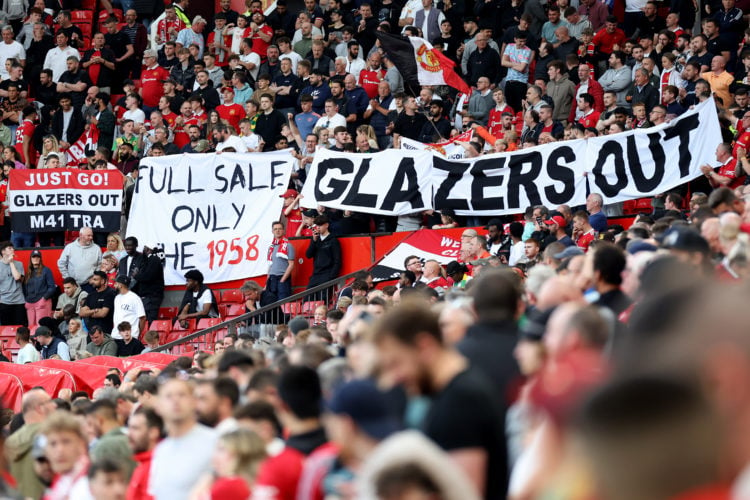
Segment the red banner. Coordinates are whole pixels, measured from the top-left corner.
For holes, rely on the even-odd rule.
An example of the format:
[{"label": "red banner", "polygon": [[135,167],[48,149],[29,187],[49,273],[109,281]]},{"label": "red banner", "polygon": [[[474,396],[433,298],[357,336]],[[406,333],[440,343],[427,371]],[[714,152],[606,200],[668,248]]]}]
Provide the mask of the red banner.
[{"label": "red banner", "polygon": [[8,199],[12,215],[13,231],[29,232],[77,230],[85,226],[92,227],[94,231],[118,231],[120,226],[123,181],[122,174],[116,170],[100,170],[92,171],[73,169],[47,169],[39,170],[24,169],[12,171],[10,175]]}]

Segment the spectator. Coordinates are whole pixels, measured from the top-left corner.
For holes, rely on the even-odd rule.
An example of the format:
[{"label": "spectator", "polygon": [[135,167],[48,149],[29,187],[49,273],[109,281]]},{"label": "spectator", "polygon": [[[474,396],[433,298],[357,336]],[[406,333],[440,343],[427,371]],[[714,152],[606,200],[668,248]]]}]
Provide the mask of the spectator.
[{"label": "spectator", "polygon": [[50,359],[54,356],[58,356],[60,360],[70,361],[71,359],[68,345],[58,336],[54,336],[51,330],[44,326],[39,326],[36,330],[34,337],[41,346],[42,346],[40,355],[41,359]]},{"label": "spectator", "polygon": [[79,233],[79,238],[65,247],[58,262],[58,267],[63,278],[71,277],[76,280],[76,283],[87,283],[88,280],[99,266],[101,261],[101,249],[93,244],[93,230],[89,227],[82,227]]},{"label": "spectator", "polygon": [[106,399],[94,401],[92,405],[86,411],[86,422],[97,439],[90,451],[91,458],[93,462],[110,459],[123,468],[125,482],[129,481],[131,475],[136,465],[133,459],[133,455],[128,443],[128,439],[118,421],[116,403]]},{"label": "spectator", "polygon": [[187,281],[186,290],[179,308],[178,320],[187,325],[187,319],[198,319],[210,317],[214,318],[219,316],[216,304],[216,300],[212,290],[204,284],[204,278],[202,273],[197,270],[190,270],[184,275]]},{"label": "spectator", "polygon": [[77,317],[71,317],[68,321],[66,340],[70,352],[71,360],[75,361],[86,357],[87,335],[83,328],[83,325],[81,319]]},{"label": "spectator", "polygon": [[16,331],[15,338],[19,348],[15,361],[18,364],[23,364],[35,362],[40,360],[40,354],[30,340],[30,333],[29,328],[21,326]]},{"label": "spectator", "polygon": [[26,310],[28,325],[34,325],[39,324],[39,319],[51,316],[52,312],[52,305],[51,300],[57,290],[57,286],[54,281],[51,270],[42,264],[42,254],[38,249],[31,252],[28,273],[24,274],[23,283],[23,292],[26,302]]},{"label": "spectator", "polygon": [[340,244],[336,237],[329,232],[330,221],[326,215],[320,215],[315,220],[315,224],[313,227],[313,236],[306,252],[307,259],[313,259],[313,271],[308,284],[308,290],[336,278],[341,266],[341,249]]},{"label": "spectator", "polygon": [[2,257],[0,261],[0,324],[5,325],[22,325],[27,326],[27,319],[23,289],[24,273],[23,264],[15,259],[15,249],[11,242],[7,241],[0,243],[0,256]]},{"label": "spectator", "polygon": [[164,422],[167,435],[154,449],[149,481],[149,494],[161,499],[176,499],[187,498],[201,476],[209,467],[210,455],[204,452],[215,447],[218,435],[215,431],[197,423],[196,416],[196,405],[192,387],[187,381],[176,378],[171,378],[162,383],[159,389],[157,409]]},{"label": "spectator", "polygon": [[163,421],[159,415],[152,409],[142,405],[128,418],[128,441],[133,454],[133,459],[137,464],[128,485],[127,498],[143,498],[148,496],[148,486],[153,452],[162,437]]},{"label": "spectator", "polygon": [[84,320],[89,331],[96,325],[105,332],[111,332],[113,327],[114,302],[117,294],[114,289],[107,286],[107,275],[102,271],[96,270],[90,280],[88,293],[80,308],[79,313]]},{"label": "spectator", "polygon": [[[138,296],[130,290],[131,280],[128,276],[120,275],[116,278],[115,288],[118,293],[114,300],[113,317],[113,324],[118,326],[123,322],[129,323],[131,327],[130,331],[133,338],[138,339],[141,331],[145,331],[146,327],[146,316],[142,301]],[[116,340],[123,340],[120,335],[113,330],[112,337]]]},{"label": "spectator", "polygon": [[[425,434],[450,454],[472,453],[482,465],[464,469],[472,479],[475,487],[488,498],[501,497],[505,487],[505,442],[501,423],[503,419],[500,407],[500,396],[478,368],[466,369],[460,354],[442,343],[437,317],[423,307],[405,304],[382,319],[375,332],[375,342],[384,371],[403,383],[418,390],[424,395],[431,394],[439,397],[432,402],[426,421]],[[502,365],[493,360],[496,366]]]}]

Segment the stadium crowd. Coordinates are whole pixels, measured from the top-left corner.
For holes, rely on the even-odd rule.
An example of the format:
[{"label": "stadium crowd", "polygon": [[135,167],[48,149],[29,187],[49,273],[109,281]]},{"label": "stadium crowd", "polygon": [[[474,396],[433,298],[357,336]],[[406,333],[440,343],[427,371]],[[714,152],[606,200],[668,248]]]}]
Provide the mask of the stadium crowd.
[{"label": "stadium crowd", "polygon": [[[749,235],[750,52],[747,7],[728,0],[713,3],[574,0],[508,0],[351,3],[306,0],[301,12],[290,12],[284,0],[266,18],[260,0],[249,0],[242,15],[223,0],[213,20],[188,16],[189,0],[163,7],[120,1],[124,15],[106,0],[102,31],[86,37],[65,1],[51,9],[41,0],[32,6],[4,1],[0,77],[4,196],[10,169],[62,167],[118,170],[124,176],[127,207],[141,157],[187,153],[265,151],[291,148],[298,163],[273,232],[266,288],[250,280],[240,290],[244,312],[250,313],[289,296],[295,257],[288,236],[312,237],[305,255],[315,262],[310,289],[338,277],[342,261],[336,237],[378,229],[456,228],[472,223],[448,211],[387,218],[324,208],[301,212],[299,191],[317,149],[364,153],[398,147],[403,137],[429,144],[473,129],[472,140],[460,143],[468,157],[658,125],[714,96],[725,142],[717,145],[716,164],[703,167],[704,176],[659,197],[628,228],[607,222],[623,208],[590,193],[584,207],[530,206],[521,220],[493,218],[462,231],[459,258],[445,266],[416,254],[406,258],[397,284],[378,288],[365,270],[309,316],[256,316],[239,330],[161,369],[113,369],[95,393],[33,389],[24,392],[20,413],[3,412],[0,498],[50,499],[447,499],[750,499],[750,418],[748,317]],[[83,229],[55,263],[65,281],[56,284],[38,249],[27,264],[16,261],[14,247],[61,245],[65,234],[12,233],[6,199],[0,247],[0,325],[18,325],[16,364],[46,359],[79,360],[98,355],[129,356],[159,348],[159,333],[151,329],[164,295],[163,261],[157,248],[140,251],[137,239]],[[465,96],[448,87],[409,89],[375,34],[377,30],[424,36],[453,61],[473,91]],[[199,270],[190,270],[176,323],[220,316],[216,297]],[[86,136],[98,144],[80,163],[63,152]]]}]

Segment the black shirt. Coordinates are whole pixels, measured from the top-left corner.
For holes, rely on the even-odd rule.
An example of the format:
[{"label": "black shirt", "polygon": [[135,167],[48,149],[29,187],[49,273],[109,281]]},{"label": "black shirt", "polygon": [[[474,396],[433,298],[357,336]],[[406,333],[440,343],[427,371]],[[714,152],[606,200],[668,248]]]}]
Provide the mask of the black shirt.
[{"label": "black shirt", "polygon": [[[127,51],[127,45],[131,44],[129,37],[121,31],[113,34],[107,33],[105,35],[105,46],[114,53],[116,58],[122,57]],[[116,71],[118,69],[116,65]]]},{"label": "black shirt", "polygon": [[104,333],[108,334],[112,333],[113,323],[114,301],[117,294],[114,289],[107,287],[101,292],[94,290],[89,293],[84,304],[91,309],[109,308],[108,316],[101,318],[94,318],[92,317],[84,318],[88,332],[93,326],[97,326],[101,327]]},{"label": "black shirt", "polygon": [[306,433],[289,436],[285,444],[307,456],[321,446],[327,443],[328,441],[325,431],[322,427]]},{"label": "black shirt", "polygon": [[417,140],[424,143],[432,143],[441,141],[441,140],[449,138],[452,126],[446,118],[442,117],[436,122],[428,119],[423,125]]},{"label": "black shirt", "polygon": [[487,453],[487,462],[484,498],[491,499],[505,498],[508,474],[507,467],[507,449],[504,431],[504,413],[499,407],[490,382],[483,374],[470,368],[455,376],[441,391],[433,395],[430,408],[423,425],[423,430],[426,435],[445,451],[480,448]]},{"label": "black shirt", "polygon": [[120,339],[116,339],[115,341],[117,345],[117,357],[127,357],[137,355],[141,353],[145,348],[138,338],[132,338],[130,342],[126,344],[124,340]]},{"label": "black shirt", "polygon": [[274,145],[283,125],[287,123],[287,119],[278,110],[274,110],[270,113],[260,113],[256,122],[255,133],[261,136],[265,144],[264,151],[270,151],[274,149]]},{"label": "black shirt", "polygon": [[423,113],[417,112],[413,115],[408,115],[404,112],[401,112],[394,122],[394,126],[393,133],[413,140],[417,140],[424,124],[426,123],[426,118]]}]

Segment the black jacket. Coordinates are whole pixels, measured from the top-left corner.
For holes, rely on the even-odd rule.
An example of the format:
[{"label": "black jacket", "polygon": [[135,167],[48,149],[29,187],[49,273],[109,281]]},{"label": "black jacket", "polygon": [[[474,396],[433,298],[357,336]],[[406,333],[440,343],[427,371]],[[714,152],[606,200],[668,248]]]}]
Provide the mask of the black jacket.
[{"label": "black jacket", "polygon": [[[70,145],[76,142],[84,131],[85,123],[82,115],[80,109],[74,107],[72,116],[68,127],[67,136],[67,141]],[[53,116],[51,127],[53,135],[60,139],[62,138],[64,122],[62,109],[58,109]]]},{"label": "black jacket", "polygon": [[306,253],[307,259],[314,259],[313,272],[309,280],[308,289],[334,279],[338,277],[342,259],[340,243],[336,237],[330,234],[323,240],[319,238],[311,241]]}]

